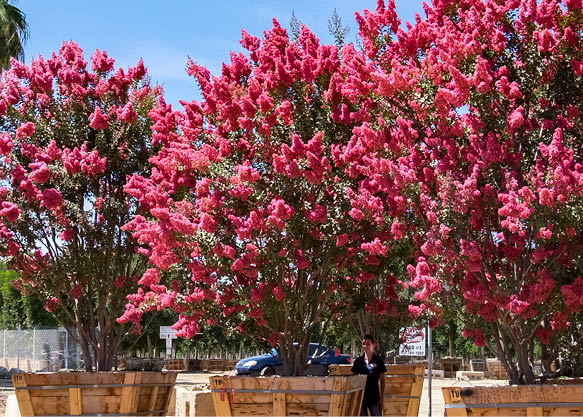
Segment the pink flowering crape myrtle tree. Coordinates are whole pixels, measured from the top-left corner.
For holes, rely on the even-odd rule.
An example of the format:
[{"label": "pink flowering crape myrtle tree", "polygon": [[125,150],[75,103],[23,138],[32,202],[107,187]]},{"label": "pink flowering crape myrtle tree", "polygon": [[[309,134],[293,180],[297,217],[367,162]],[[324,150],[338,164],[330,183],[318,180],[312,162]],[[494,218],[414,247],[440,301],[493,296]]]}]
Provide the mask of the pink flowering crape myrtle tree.
[{"label": "pink flowering crape myrtle tree", "polygon": [[[370,125],[378,126],[371,116],[375,102],[358,90],[369,91],[372,83],[361,84],[359,74],[371,72],[363,54],[347,44],[340,53],[335,46],[324,45],[304,26],[297,41],[291,43],[285,30],[275,21],[262,40],[243,31],[242,42],[249,55],[231,53],[231,63],[223,65],[221,76],[211,76],[208,70],[191,62],[187,71],[196,78],[202,92],[203,102],[183,102],[184,114],[167,108],[155,114],[155,134],[164,145],[152,162],[155,166],[149,179],[135,175],[125,189],[136,198],[155,220],[138,215],[126,226],[144,246],[140,251],[148,256],[154,267],[142,277],[143,288],[133,297],[122,320],[139,321],[141,314],[149,309],[169,307],[181,314],[175,327],[179,336],[191,337],[198,331],[201,321],[224,326],[275,346],[284,362],[284,374],[304,375],[308,346],[316,332],[327,325],[344,325],[336,321],[339,311],[376,277],[381,260],[391,254],[387,203],[374,195],[380,185],[362,173],[367,168],[362,158],[384,145]],[[163,281],[167,275],[183,276],[182,280]]]},{"label": "pink flowering crape myrtle tree", "polygon": [[145,79],[146,72],[141,61],[126,72],[120,68],[114,71],[114,60],[99,50],[93,54],[89,68],[78,45],[71,42],[63,44],[58,53],[47,59],[39,57],[28,66],[13,60],[10,69],[4,72],[0,84],[0,176],[0,248],[9,268],[19,271],[21,278],[13,283],[21,292],[38,294],[81,346],[87,370],[110,370],[120,339],[128,329],[114,320],[123,314],[126,294],[135,292],[139,278],[145,270],[145,261],[135,253],[135,241],[120,228],[131,219],[136,210],[136,202],[122,191],[127,177],[134,174],[147,174],[148,159],[155,150],[150,140],[151,133],[148,112],[155,105],[157,93]]},{"label": "pink flowering crape myrtle tree", "polygon": [[416,296],[423,304],[415,309],[419,313],[430,307],[456,309],[467,326],[463,336],[474,338],[477,346],[485,345],[502,361],[512,383],[535,383],[533,366],[535,347],[540,344],[545,368],[557,354],[552,340],[574,325],[571,318],[583,307],[583,273],[581,265],[583,189],[583,79],[582,1],[572,0],[518,1],[436,0],[432,6],[425,5],[426,19],[417,16],[415,24],[402,31],[391,0],[387,6],[380,0],[376,11],[358,17],[367,57],[374,62],[379,93],[395,124],[409,124],[410,132],[402,138],[402,145],[408,148],[408,155],[400,160],[401,171],[408,174],[409,183],[401,188],[410,211],[416,213],[418,255],[415,264],[409,267],[410,285],[418,289]]}]

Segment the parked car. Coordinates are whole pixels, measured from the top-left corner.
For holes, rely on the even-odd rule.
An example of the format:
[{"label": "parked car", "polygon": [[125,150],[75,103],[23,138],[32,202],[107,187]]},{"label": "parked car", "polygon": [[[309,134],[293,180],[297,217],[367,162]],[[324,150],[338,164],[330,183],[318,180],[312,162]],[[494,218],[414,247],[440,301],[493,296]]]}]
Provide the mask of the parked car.
[{"label": "parked car", "polygon": [[[235,373],[238,375],[254,375],[269,376],[282,373],[283,365],[274,348],[270,352],[257,356],[245,358],[239,361],[235,366]],[[328,374],[328,366],[331,364],[351,364],[351,357],[348,355],[340,354],[336,355],[336,351],[330,349],[323,345],[318,349],[318,343],[310,343],[307,357],[307,361],[312,360],[306,371],[306,375],[315,375],[320,376]]]}]

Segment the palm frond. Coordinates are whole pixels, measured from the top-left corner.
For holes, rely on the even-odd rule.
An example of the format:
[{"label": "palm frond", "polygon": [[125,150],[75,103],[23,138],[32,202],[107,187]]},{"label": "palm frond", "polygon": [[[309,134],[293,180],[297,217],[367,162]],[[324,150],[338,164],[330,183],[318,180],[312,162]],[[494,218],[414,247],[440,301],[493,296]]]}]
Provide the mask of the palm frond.
[{"label": "palm frond", "polygon": [[24,60],[24,44],[29,36],[29,31],[25,13],[13,5],[7,0],[0,0],[0,68],[4,69],[9,67],[10,63],[10,56],[20,60]]}]

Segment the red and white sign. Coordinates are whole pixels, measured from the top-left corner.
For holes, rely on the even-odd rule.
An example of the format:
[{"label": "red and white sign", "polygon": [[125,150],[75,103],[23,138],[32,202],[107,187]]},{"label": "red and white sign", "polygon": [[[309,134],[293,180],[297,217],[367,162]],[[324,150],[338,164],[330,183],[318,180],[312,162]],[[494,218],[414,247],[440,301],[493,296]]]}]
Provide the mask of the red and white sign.
[{"label": "red and white sign", "polygon": [[425,346],[426,342],[425,337],[425,328],[408,327],[406,328],[401,328],[399,334],[400,345],[399,348],[399,355],[404,356],[425,356]]}]

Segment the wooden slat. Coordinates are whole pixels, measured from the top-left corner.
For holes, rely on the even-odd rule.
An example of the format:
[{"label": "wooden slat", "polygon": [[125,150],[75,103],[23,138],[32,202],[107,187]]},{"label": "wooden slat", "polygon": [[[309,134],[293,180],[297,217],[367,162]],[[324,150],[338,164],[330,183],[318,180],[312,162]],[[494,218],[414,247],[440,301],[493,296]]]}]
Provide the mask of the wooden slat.
[{"label": "wooden slat", "polygon": [[355,400],[353,405],[352,414],[350,415],[356,416],[360,415],[360,413],[362,406],[364,391],[362,391],[355,394]]},{"label": "wooden slat", "polygon": [[[446,388],[442,388],[442,392],[444,397],[445,404],[454,404],[459,405],[463,404],[460,390],[455,387],[457,389]],[[465,408],[446,408],[445,413],[448,416],[468,416],[467,409]]]},{"label": "wooden slat", "polygon": [[329,415],[328,413],[329,409],[327,405],[321,404],[307,404],[303,405],[295,404],[288,406],[288,415],[298,416],[325,416]]},{"label": "wooden slat", "polygon": [[276,416],[285,416],[287,415],[286,408],[286,394],[284,393],[282,394],[274,394],[273,397],[273,415]]},{"label": "wooden slat", "polygon": [[152,411],[156,410],[156,405],[158,397],[158,393],[159,387],[157,386],[155,387],[153,387],[150,396],[150,400],[148,406],[148,411]]},{"label": "wooden slat", "polygon": [[530,407],[526,408],[526,415],[530,417],[531,416],[543,416],[543,408],[541,407]]},{"label": "wooden slat", "polygon": [[[136,390],[132,386],[122,387],[121,401],[120,406],[120,413],[132,413],[137,407]],[[132,372],[127,372],[124,377],[123,383],[127,385],[132,384],[138,383],[138,373]]]},{"label": "wooden slat", "polygon": [[[345,395],[345,394],[332,394],[330,401],[329,415],[334,416],[342,416],[347,414],[343,408]],[[349,378],[338,377],[333,379],[333,391],[342,392],[346,392],[347,380]]]},{"label": "wooden slat", "polygon": [[354,391],[347,395],[349,396],[349,402],[346,409],[347,415],[351,415],[355,416],[360,415],[360,410],[362,402],[362,397],[364,390],[357,390],[359,391]]},{"label": "wooden slat", "polygon": [[[164,400],[162,403],[162,408],[166,410],[169,410],[170,405],[170,401],[173,400],[175,405],[176,400],[174,395],[175,391],[175,389],[171,386],[167,387],[167,391],[164,391],[165,397],[164,395]],[[166,383],[174,383],[176,379],[177,375],[176,373],[170,373],[165,375],[162,382]]]},{"label": "wooden slat", "polygon": [[[120,396],[122,391],[122,387],[118,388],[92,388],[80,388],[84,397],[90,396],[93,397],[102,397]],[[58,389],[49,389],[29,390],[31,397],[68,397],[69,393],[69,388],[65,387]]]},{"label": "wooden slat", "polygon": [[420,403],[420,399],[423,387],[423,377],[417,377],[412,380],[411,386],[411,390],[409,395],[412,397],[409,400],[407,411],[407,416],[417,416],[418,414]]},{"label": "wooden slat", "polygon": [[[272,416],[272,405],[264,404],[233,404],[229,411],[233,416]],[[217,416],[222,416],[231,415],[231,414],[224,414],[215,407],[215,411]]]},{"label": "wooden slat", "polygon": [[[215,411],[218,416],[232,416],[231,405],[229,402],[229,396],[227,393],[227,385],[225,379],[221,377],[210,377],[210,384],[212,392],[213,402],[215,406]],[[220,390],[217,393],[216,390]]]},{"label": "wooden slat", "polygon": [[81,395],[81,388],[69,388],[69,409],[70,415],[79,415],[83,414],[82,400]]},{"label": "wooden slat", "polygon": [[[21,416],[34,416],[35,414],[32,404],[29,391],[25,390],[15,390],[16,396],[20,411]],[[13,385],[15,388],[20,387],[27,387],[27,382],[24,374],[12,374]]]},{"label": "wooden slat", "polygon": [[[286,403],[289,404],[315,403],[324,404],[330,404],[330,395],[310,394],[302,394],[286,393]],[[244,403],[267,404],[272,403],[272,396],[275,394],[267,393],[252,393],[238,392],[236,389],[233,403]]]}]

